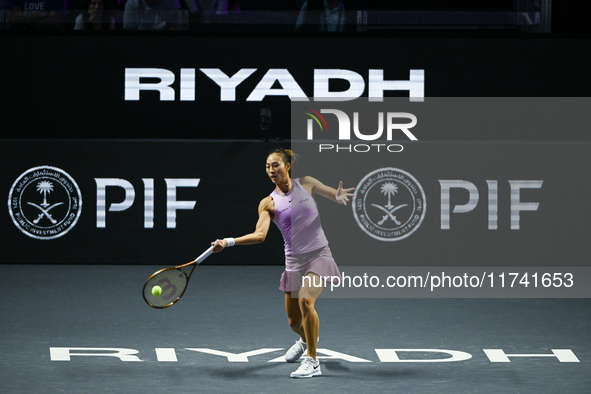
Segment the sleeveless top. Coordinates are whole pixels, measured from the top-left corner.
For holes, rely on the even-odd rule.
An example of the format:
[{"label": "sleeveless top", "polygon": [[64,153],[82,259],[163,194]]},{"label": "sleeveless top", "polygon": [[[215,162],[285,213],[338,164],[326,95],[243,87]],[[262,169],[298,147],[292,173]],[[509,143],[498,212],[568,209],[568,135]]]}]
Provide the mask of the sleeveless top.
[{"label": "sleeveless top", "polygon": [[279,192],[275,189],[270,195],[273,199],[275,204],[275,209],[273,221],[277,226],[283,235],[285,255],[298,255],[320,249],[329,244],[321,226],[319,214],[315,200],[308,191],[301,186],[299,179],[292,179],[292,187],[289,193],[283,194]]}]

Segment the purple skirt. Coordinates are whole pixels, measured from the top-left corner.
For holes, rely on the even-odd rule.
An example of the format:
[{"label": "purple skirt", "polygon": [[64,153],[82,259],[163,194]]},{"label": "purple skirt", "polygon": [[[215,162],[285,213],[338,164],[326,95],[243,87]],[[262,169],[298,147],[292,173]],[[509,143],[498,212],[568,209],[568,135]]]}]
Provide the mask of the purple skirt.
[{"label": "purple skirt", "polygon": [[286,256],[286,268],[281,275],[279,289],[285,292],[292,292],[300,289],[302,285],[302,278],[309,273],[313,273],[324,279],[328,282],[332,282],[331,277],[340,277],[340,272],[328,245],[320,249],[300,255],[296,255]]}]

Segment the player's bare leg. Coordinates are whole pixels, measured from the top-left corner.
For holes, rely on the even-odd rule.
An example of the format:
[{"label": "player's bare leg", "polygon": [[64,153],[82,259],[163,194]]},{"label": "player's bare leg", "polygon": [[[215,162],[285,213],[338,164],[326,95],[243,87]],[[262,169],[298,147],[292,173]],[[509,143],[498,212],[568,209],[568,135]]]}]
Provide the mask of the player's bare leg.
[{"label": "player's bare leg", "polygon": [[311,357],[316,361],[316,352],[319,329],[319,318],[315,308],[315,301],[322,291],[324,286],[324,282],[317,274],[309,273],[303,280],[302,288],[300,289],[298,302],[302,317],[302,324],[305,335],[307,346],[307,356]]},{"label": "player's bare leg", "polygon": [[[306,340],[307,354],[303,359],[298,369],[290,375],[293,378],[308,378],[322,375],[320,364],[316,358],[316,353],[319,328],[319,318],[314,306],[316,299],[321,293],[324,284],[321,278],[317,274],[309,273],[304,279],[298,295],[298,303],[302,318],[302,325]],[[293,348],[297,347],[298,343],[295,344]]]},{"label": "player's bare leg", "polygon": [[285,292],[285,304],[288,321],[290,327],[295,333],[299,335],[301,339],[304,343],[307,342],[304,329],[302,323],[302,316],[299,304],[299,298],[293,297],[291,292]]}]

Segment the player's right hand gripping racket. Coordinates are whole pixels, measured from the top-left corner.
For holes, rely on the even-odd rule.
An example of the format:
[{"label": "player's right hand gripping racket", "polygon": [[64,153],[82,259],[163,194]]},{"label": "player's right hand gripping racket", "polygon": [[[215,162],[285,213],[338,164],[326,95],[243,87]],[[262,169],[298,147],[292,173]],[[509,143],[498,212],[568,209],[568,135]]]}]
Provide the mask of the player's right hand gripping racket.
[{"label": "player's right hand gripping racket", "polygon": [[[149,277],[143,288],[143,298],[149,306],[156,308],[165,308],[171,306],[183,296],[191,276],[196,266],[206,259],[212,253],[213,245],[195,259],[195,260],[183,265],[161,269]],[[152,289],[156,286],[160,286],[162,290],[161,294],[157,296],[152,293]],[[187,267],[193,265],[193,266],[188,276],[182,268]]]}]

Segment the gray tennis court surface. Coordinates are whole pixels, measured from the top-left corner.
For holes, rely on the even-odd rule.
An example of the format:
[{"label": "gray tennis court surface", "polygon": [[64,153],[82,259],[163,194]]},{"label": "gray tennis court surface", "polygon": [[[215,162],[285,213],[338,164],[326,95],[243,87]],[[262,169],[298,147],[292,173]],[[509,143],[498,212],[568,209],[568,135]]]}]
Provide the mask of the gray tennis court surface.
[{"label": "gray tennis court surface", "polygon": [[591,302],[586,299],[320,299],[317,303],[321,321],[319,350],[324,376],[302,380],[290,379],[289,375],[298,365],[275,361],[296,340],[286,322],[282,294],[277,288],[281,266],[200,266],[191,280],[186,294],[175,306],[162,310],[147,307],[141,296],[142,284],[158,266],[78,266],[4,265],[2,285],[2,322],[0,346],[0,393],[262,393],[323,392],[340,393],[381,392],[420,393],[591,393]]}]

